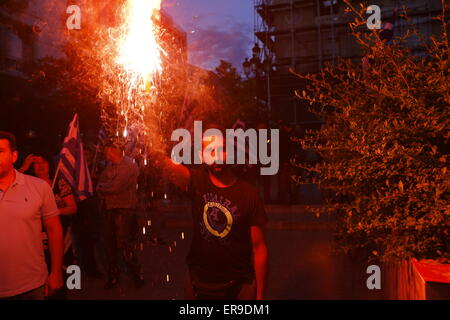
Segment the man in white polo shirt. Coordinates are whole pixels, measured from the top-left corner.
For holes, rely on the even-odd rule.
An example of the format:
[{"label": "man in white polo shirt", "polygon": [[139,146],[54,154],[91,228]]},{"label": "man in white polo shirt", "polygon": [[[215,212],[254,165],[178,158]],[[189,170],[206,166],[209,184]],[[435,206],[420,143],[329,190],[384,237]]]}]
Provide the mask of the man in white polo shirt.
[{"label": "man in white polo shirt", "polygon": [[[16,149],[15,137],[10,133],[0,131],[0,299],[33,299],[42,300],[46,295],[50,295],[61,287],[63,283],[62,276],[62,260],[63,246],[62,229],[59,218],[59,212],[57,208],[52,190],[49,184],[43,180],[16,171],[13,166],[18,156]],[[41,235],[43,223],[47,233],[51,259],[51,271],[48,275]]]}]

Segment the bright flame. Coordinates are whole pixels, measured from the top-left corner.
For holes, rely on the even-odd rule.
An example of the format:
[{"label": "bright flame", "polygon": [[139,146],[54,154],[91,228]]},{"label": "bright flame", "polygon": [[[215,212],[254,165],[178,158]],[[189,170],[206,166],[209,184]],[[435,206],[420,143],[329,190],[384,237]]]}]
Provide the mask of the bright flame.
[{"label": "bright flame", "polygon": [[157,40],[157,26],[153,23],[153,18],[159,19],[159,12],[161,8],[161,0],[128,0],[125,6],[124,16],[126,20],[124,32],[122,37],[119,41],[119,54],[117,58],[117,63],[122,66],[135,88],[140,84],[147,90],[155,75],[159,74],[162,70],[161,59],[161,49]]},{"label": "bright flame", "polygon": [[99,97],[103,100],[101,118],[107,123],[109,128],[130,147],[128,151],[135,157],[138,149],[144,160],[144,165],[148,165],[147,152],[151,146],[148,139],[151,127],[147,125],[149,111],[157,102],[161,78],[164,72],[163,67],[162,55],[166,55],[160,44],[163,27],[161,23],[161,0],[122,0],[116,1],[117,9],[117,24],[108,28],[102,28],[97,41],[100,54],[101,72]]}]

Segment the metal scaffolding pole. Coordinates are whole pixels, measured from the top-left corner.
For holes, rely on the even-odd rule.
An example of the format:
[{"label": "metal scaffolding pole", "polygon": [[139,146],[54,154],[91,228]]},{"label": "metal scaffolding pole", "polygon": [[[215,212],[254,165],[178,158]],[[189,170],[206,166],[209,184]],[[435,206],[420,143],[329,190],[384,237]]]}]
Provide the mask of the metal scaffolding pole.
[{"label": "metal scaffolding pole", "polygon": [[332,46],[332,60],[333,66],[335,63],[335,41],[334,24],[334,13],[333,6],[334,2],[335,1],[331,0],[330,7],[331,24],[331,28]]},{"label": "metal scaffolding pole", "polygon": [[318,48],[319,64],[319,68],[322,69],[322,48],[321,33],[321,29],[320,10],[320,0],[316,0],[317,6],[317,14],[318,20],[317,18],[318,24],[317,23],[318,42]]},{"label": "metal scaffolding pole", "polygon": [[269,46],[268,47],[269,41],[269,34],[268,25],[266,21],[266,27],[267,25],[266,31],[265,38],[266,36],[266,41],[264,45],[264,53],[266,61],[270,61],[270,63],[266,63],[266,68],[267,88],[267,94],[268,98],[267,99],[269,115],[271,114],[272,104],[271,93],[270,76],[270,72],[272,68],[271,63],[272,65],[272,57]]},{"label": "metal scaffolding pole", "polygon": [[291,26],[290,30],[291,36],[291,68],[295,70],[296,57],[295,56],[295,32],[294,13],[294,0],[290,0],[290,21]]}]

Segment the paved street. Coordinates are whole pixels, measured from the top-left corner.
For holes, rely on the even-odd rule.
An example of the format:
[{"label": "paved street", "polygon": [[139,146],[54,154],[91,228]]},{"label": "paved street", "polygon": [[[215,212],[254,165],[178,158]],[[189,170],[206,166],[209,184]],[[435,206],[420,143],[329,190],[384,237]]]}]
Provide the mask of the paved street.
[{"label": "paved street", "polygon": [[[269,221],[267,233],[267,241],[270,252],[270,268],[268,292],[268,299],[381,299],[381,293],[370,291],[364,286],[367,276],[365,272],[367,265],[356,266],[350,263],[348,258],[333,253],[332,242],[332,219],[315,217],[300,206],[267,206]],[[148,232],[143,237],[142,254],[141,258],[147,283],[144,288],[134,289],[130,275],[122,274],[119,286],[109,291],[103,289],[105,279],[93,279],[82,277],[82,290],[70,292],[69,299],[183,299],[183,279],[186,268],[185,259],[191,240],[191,225],[189,211],[185,206],[168,208],[165,213],[166,227],[162,236],[171,246],[162,245],[152,246],[149,241]]]}]

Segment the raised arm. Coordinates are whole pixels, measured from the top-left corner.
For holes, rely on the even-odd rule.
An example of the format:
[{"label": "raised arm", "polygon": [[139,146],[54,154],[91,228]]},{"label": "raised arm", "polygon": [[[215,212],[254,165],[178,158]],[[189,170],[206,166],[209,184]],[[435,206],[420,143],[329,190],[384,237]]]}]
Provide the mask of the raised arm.
[{"label": "raised arm", "polygon": [[172,159],[166,156],[161,152],[156,152],[151,155],[154,159],[153,164],[158,168],[164,172],[169,180],[179,188],[185,192],[188,188],[190,183],[191,175],[189,169],[182,164],[178,164],[172,161]]}]

